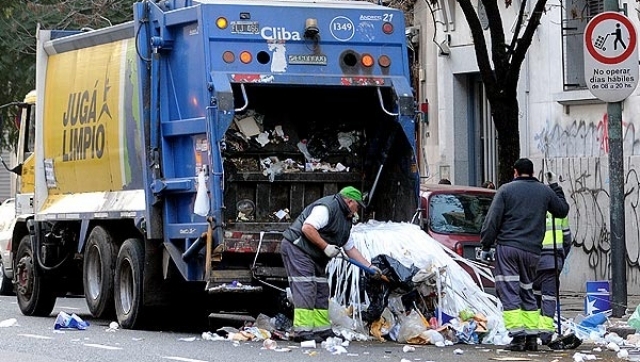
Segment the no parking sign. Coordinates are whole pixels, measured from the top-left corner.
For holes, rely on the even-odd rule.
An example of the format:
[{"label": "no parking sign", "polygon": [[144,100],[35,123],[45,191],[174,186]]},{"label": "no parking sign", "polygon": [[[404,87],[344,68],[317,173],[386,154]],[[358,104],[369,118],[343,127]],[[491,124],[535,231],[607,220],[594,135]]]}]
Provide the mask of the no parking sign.
[{"label": "no parking sign", "polygon": [[584,38],[585,79],[589,89],[594,96],[606,102],[617,102],[626,99],[637,87],[639,75],[637,35],[635,28],[629,19],[622,14],[615,12],[603,12],[594,17],[587,25]]}]

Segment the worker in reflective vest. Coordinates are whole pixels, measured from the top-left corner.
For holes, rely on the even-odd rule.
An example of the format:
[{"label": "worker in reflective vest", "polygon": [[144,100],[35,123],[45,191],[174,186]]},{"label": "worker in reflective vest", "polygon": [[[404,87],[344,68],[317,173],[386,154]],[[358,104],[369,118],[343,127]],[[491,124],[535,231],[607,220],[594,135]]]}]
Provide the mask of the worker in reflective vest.
[{"label": "worker in reflective vest", "polygon": [[[540,338],[544,346],[551,341],[555,329],[554,322],[554,316],[557,309],[557,288],[556,284],[559,274],[563,267],[564,261],[570,250],[572,236],[568,222],[568,218],[557,218],[554,220],[551,214],[547,212],[546,219],[546,231],[543,239],[541,256],[539,260],[536,274],[533,285],[534,293],[536,297],[541,314],[539,320]],[[558,260],[554,260],[554,254]]]}]

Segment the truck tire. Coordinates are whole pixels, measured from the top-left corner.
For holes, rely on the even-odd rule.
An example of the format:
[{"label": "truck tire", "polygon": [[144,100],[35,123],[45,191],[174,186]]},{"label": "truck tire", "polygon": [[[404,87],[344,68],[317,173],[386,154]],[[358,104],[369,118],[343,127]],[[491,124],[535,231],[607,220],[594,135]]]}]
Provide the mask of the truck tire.
[{"label": "truck tire", "polygon": [[51,313],[55,304],[56,296],[52,285],[52,281],[48,281],[41,275],[35,274],[36,262],[32,249],[29,235],[25,235],[21,240],[16,253],[15,262],[16,267],[15,271],[16,275],[16,291],[18,304],[21,311],[24,315],[31,316],[49,316]]},{"label": "truck tire", "polygon": [[83,266],[83,283],[85,299],[89,310],[94,317],[104,319],[108,319],[114,316],[114,271],[118,249],[110,233],[103,226],[95,226],[89,235],[85,246]]},{"label": "truck tire", "polygon": [[13,289],[12,280],[7,277],[5,273],[4,266],[2,261],[0,258],[0,295],[6,296],[13,295]]},{"label": "truck tire", "polygon": [[125,241],[120,248],[116,262],[115,273],[115,308],[118,322],[120,326],[126,329],[134,329],[139,327],[141,323],[141,316],[143,313],[143,295],[144,249],[142,240],[135,238],[130,238]]}]

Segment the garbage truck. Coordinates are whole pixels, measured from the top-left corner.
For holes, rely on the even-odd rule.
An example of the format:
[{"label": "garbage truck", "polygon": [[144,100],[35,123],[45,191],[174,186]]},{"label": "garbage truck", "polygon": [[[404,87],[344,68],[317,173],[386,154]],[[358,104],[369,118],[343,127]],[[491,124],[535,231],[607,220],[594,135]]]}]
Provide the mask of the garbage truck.
[{"label": "garbage truck", "polygon": [[95,318],[115,318],[123,328],[142,328],[158,307],[170,307],[188,298],[186,305],[214,310],[224,300],[234,308],[277,305],[288,281],[279,252],[282,233],[305,206],[350,184],[364,191],[367,199],[360,220],[410,221],[418,206],[419,178],[415,153],[416,109],[410,81],[403,12],[363,1],[316,1],[176,0],[134,2],[132,21],[91,31],[47,30],[37,31],[36,90],[22,105],[17,166],[12,169],[18,174],[17,215],[10,242],[14,286],[20,311],[29,316],[50,315],[57,297],[71,293],[84,294],[89,311]]}]

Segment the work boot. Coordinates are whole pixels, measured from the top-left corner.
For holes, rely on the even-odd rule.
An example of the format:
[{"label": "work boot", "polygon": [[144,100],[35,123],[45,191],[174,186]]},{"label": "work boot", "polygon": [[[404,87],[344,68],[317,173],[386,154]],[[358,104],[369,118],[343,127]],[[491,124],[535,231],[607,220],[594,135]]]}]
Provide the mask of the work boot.
[{"label": "work boot", "polygon": [[553,335],[553,333],[551,332],[541,332],[540,334],[541,344],[546,346],[547,345],[551,342]]},{"label": "work boot", "polygon": [[505,350],[516,351],[525,351],[526,349],[526,340],[525,336],[516,336],[515,338],[514,336],[510,344],[504,347]]},{"label": "work boot", "polygon": [[315,340],[317,341],[317,337],[313,332],[309,331],[298,331],[293,333],[293,341],[298,343],[306,341]]},{"label": "work boot", "polygon": [[537,338],[539,337],[536,335],[528,335],[527,334],[525,343],[527,351],[537,351],[538,349]]}]

